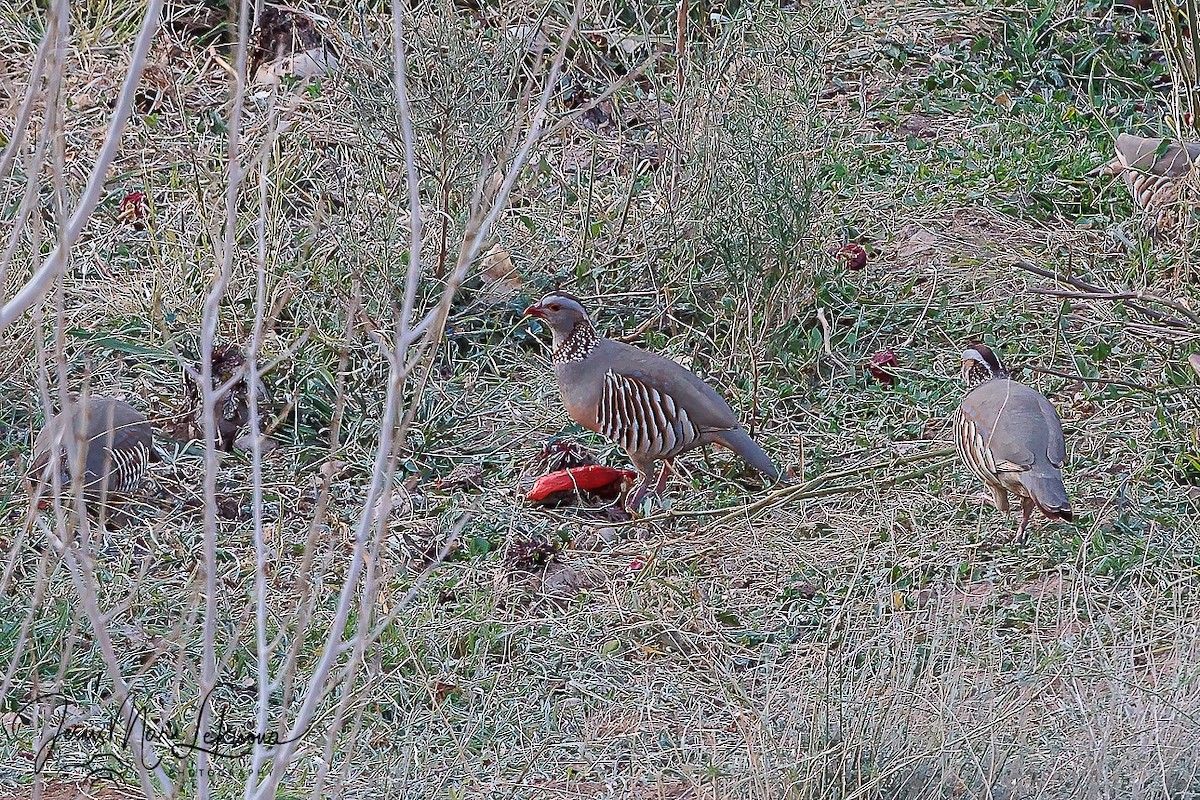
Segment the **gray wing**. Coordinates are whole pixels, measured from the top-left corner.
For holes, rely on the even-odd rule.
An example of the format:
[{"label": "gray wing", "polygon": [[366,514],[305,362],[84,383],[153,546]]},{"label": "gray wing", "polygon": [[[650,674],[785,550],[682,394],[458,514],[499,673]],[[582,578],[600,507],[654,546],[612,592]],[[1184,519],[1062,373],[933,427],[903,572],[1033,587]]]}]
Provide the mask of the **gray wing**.
[{"label": "gray wing", "polygon": [[978,387],[964,398],[961,411],[973,424],[990,451],[998,471],[1017,471],[1030,469],[1036,461],[1034,443],[1045,436],[1045,423],[1041,407],[1029,395],[1032,391],[1020,384],[1007,380],[992,380]]},{"label": "gray wing", "polygon": [[1051,463],[1055,466],[1061,468],[1066,459],[1066,453],[1064,436],[1060,419],[1054,406],[1049,400],[1039,394],[1039,406],[1045,423],[1047,434],[1047,455]]},{"label": "gray wing", "polygon": [[1181,177],[1187,175],[1192,161],[1200,157],[1200,143],[1188,143],[1184,145],[1159,138],[1145,138],[1122,133],[1118,136],[1115,145],[1118,161],[1126,168],[1136,172],[1168,177]]},{"label": "gray wing", "polygon": [[612,349],[612,356],[605,362],[610,370],[618,375],[631,378],[650,389],[670,397],[674,404],[685,410],[694,424],[702,430],[720,431],[733,429],[739,425],[736,416],[724,398],[699,377],[671,359],[621,343],[605,340],[605,346]]}]

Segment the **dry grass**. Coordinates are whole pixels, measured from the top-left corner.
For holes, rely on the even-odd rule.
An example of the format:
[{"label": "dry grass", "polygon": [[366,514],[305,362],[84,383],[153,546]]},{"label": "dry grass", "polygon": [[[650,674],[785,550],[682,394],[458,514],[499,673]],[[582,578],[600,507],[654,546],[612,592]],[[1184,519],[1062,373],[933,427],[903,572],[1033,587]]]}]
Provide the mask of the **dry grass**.
[{"label": "dry grass", "polygon": [[[731,7],[727,23],[691,27],[682,85],[668,53],[583,123],[568,126],[539,149],[493,234],[521,276],[508,296],[475,274],[457,298],[431,380],[420,393],[400,461],[389,528],[369,560],[376,589],[358,589],[370,625],[394,615],[323,709],[285,774],[279,797],[308,793],[343,796],[700,798],[1193,797],[1200,794],[1197,399],[1186,361],[1198,331],[1168,327],[1109,299],[1063,300],[1030,290],[1055,284],[1013,266],[1022,259],[1099,284],[1197,302],[1195,288],[1174,275],[1185,249],[1140,238],[1122,187],[1102,188],[1084,173],[1108,158],[1111,125],[1143,126],[1168,111],[1146,87],[1159,67],[1119,33],[1141,25],[1099,7],[949,3]],[[243,155],[254,154],[282,119],[260,202],[257,184],[243,195],[219,339],[243,343],[253,331],[255,219],[264,218],[270,296],[281,312],[261,344],[276,412],[291,407],[262,466],[270,615],[301,654],[293,684],[272,695],[272,709],[295,709],[336,605],[372,469],[389,367],[368,330],[389,331],[403,286],[409,218],[385,16],[327,11],[339,31],[343,68],[320,83],[247,99]],[[192,34],[157,41],[146,83],[160,88],[131,123],[99,208],[64,278],[60,346],[52,302],[0,333],[0,435],[13,458],[0,462],[0,537],[11,549],[0,615],[0,666],[15,665],[5,711],[14,712],[35,682],[102,706],[104,669],[62,561],[26,508],[18,477],[55,376],[39,365],[61,358],[71,386],[124,397],[160,420],[183,400],[182,363],[196,355],[202,303],[220,259],[228,83],[221,65]],[[603,327],[684,362],[719,385],[768,451],[804,479],[948,446],[957,352],[973,336],[1001,345],[1007,361],[1080,377],[1020,372],[1056,402],[1066,426],[1075,524],[1039,524],[1025,549],[1004,544],[1016,524],[972,499],[978,489],[954,462],[922,461],[845,477],[839,493],[773,505],[751,518],[738,508],[767,494],[724,454],[688,457],[667,498],[672,514],[618,527],[575,512],[530,509],[516,493],[523,467],[550,435],[573,434],[549,373],[544,335],[519,319],[525,301],[556,285],[587,297]],[[410,64],[426,235],[419,306],[434,304],[456,256],[479,161],[507,137],[520,113],[508,92],[523,63],[521,40],[504,32],[544,11],[552,33],[567,25],[557,8],[472,14],[436,5],[418,19]],[[96,542],[100,608],[107,610],[122,669],[170,717],[193,720],[204,643],[203,523],[187,506],[205,470],[201,445],[166,440],[156,479],[177,497],[154,515]],[[72,192],[93,158],[138,18],[128,7],[74,5],[64,149]],[[588,12],[552,112],[563,114],[676,38],[674,26],[617,6]],[[254,677],[253,526],[248,517],[220,523],[218,672],[233,682]],[[15,734],[0,747],[0,786],[18,792],[33,782],[29,728],[6,716]],[[8,80],[17,90],[36,41],[17,7],[0,11]],[[548,569],[515,570],[504,555],[512,540],[533,534],[571,542]],[[411,541],[461,527],[461,553],[419,582]],[[221,459],[217,492],[249,507],[252,459],[240,453]],[[250,760],[213,760],[212,793],[240,795]],[[143,230],[118,221],[117,204],[132,189],[148,193],[154,214]],[[463,463],[483,466],[483,490],[434,488],[433,481]],[[864,367],[874,352],[892,348],[901,362],[895,386],[875,384]],[[867,269],[847,272],[834,254],[849,239],[870,247]],[[7,221],[23,187],[20,160],[1,188]],[[4,300],[28,274],[28,238],[9,273]],[[178,773],[184,797],[195,783],[194,761]],[[827,352],[816,312],[832,322]],[[12,656],[23,623],[31,643]],[[620,452],[594,441],[612,465]]]}]

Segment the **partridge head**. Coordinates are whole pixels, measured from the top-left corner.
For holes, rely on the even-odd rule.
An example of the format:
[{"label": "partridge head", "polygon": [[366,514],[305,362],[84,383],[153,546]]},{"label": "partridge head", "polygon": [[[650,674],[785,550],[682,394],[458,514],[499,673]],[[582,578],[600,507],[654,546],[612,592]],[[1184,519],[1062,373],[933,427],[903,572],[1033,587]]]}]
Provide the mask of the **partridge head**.
[{"label": "partridge head", "polygon": [[525,314],[544,319],[553,334],[552,360],[560,393],[569,416],[583,427],[606,436],[625,450],[643,478],[626,505],[634,510],[649,490],[659,461],[656,492],[663,491],[673,459],[684,452],[712,442],[731,449],[772,483],[780,478],[776,466],[747,433],[726,401],[702,379],[669,358],[599,336],[579,299],[564,292],[552,292],[526,309]]},{"label": "partridge head", "polygon": [[1020,498],[1022,515],[1016,535],[1016,542],[1024,543],[1029,522],[1035,507],[1048,518],[1072,521],[1073,515],[1061,473],[1066,454],[1061,422],[1053,405],[1036,390],[1010,379],[998,357],[990,347],[976,343],[961,354],[961,374],[969,389],[958,410],[954,426],[956,447],[967,468],[990,489],[996,506],[1005,513],[1009,512],[1009,493]]},{"label": "partridge head", "polygon": [[44,491],[53,485],[56,471],[61,486],[68,492],[72,481],[71,459],[77,458],[81,468],[82,486],[86,500],[106,504],[111,495],[129,495],[138,491],[152,455],[152,431],[145,417],[125,402],[107,397],[89,396],[70,403],[64,411],[50,418],[36,438],[28,478],[34,487]]}]

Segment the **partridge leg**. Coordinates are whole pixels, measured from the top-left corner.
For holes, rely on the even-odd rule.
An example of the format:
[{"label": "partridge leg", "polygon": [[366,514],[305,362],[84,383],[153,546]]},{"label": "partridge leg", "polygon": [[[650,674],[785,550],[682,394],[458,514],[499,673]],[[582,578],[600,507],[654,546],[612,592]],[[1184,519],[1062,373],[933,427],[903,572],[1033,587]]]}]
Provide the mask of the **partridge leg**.
[{"label": "partridge leg", "polygon": [[1014,540],[1015,544],[1022,545],[1026,543],[1027,539],[1027,528],[1034,510],[1036,506],[1033,500],[1027,497],[1021,497],[1021,506],[1022,516]]},{"label": "partridge leg", "polygon": [[642,479],[633,493],[625,503],[626,510],[630,513],[636,513],[643,499],[649,490],[651,481],[653,477],[653,472],[645,471],[639,469]]},{"label": "partridge leg", "polygon": [[662,461],[662,463],[657,481],[654,488],[654,493],[659,496],[664,492],[670,475],[672,471],[672,459],[667,459]]}]

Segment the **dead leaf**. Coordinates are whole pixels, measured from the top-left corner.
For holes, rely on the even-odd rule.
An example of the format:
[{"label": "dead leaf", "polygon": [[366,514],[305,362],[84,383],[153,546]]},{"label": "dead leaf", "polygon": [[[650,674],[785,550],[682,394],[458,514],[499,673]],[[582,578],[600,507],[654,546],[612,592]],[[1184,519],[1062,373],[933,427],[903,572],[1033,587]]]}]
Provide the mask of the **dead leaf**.
[{"label": "dead leaf", "polygon": [[389,543],[403,554],[413,568],[422,569],[430,565],[453,557],[460,550],[460,542],[436,523],[422,522],[402,525],[398,537],[394,536],[389,539]]},{"label": "dead leaf", "polygon": [[548,40],[545,34],[539,26],[529,25],[516,25],[505,28],[504,35],[507,40],[519,42],[528,53],[538,53],[544,51],[547,46]]},{"label": "dead leaf", "polygon": [[449,679],[444,679],[438,678],[433,682],[432,693],[435,703],[441,703],[449,697],[461,695],[461,689],[455,682]]},{"label": "dead leaf", "polygon": [[[242,452],[249,452],[253,449],[254,441],[253,437],[248,433],[234,440],[233,447]],[[265,436],[260,436],[260,446],[261,450],[264,454],[272,452],[280,448],[281,444],[275,439]]]},{"label": "dead leaf", "polygon": [[331,459],[323,464],[320,469],[320,474],[326,479],[331,480],[341,475],[345,470],[347,466],[345,462],[339,461],[335,459]]},{"label": "dead leaf", "polygon": [[898,367],[898,360],[893,350],[887,349],[873,355],[868,366],[871,376],[877,381],[887,386],[892,386],[896,376],[892,368]]},{"label": "dead leaf", "polygon": [[435,480],[434,487],[439,490],[470,489],[482,487],[483,469],[479,464],[469,463],[456,465],[447,476]]},{"label": "dead leaf", "polygon": [[391,492],[390,497],[380,496],[376,504],[375,511],[376,517],[381,514],[385,505],[385,501],[390,501],[390,519],[395,522],[403,518],[412,516],[415,510],[422,509],[428,504],[423,494],[404,487],[398,487]]},{"label": "dead leaf", "polygon": [[481,276],[483,283],[480,295],[482,301],[491,305],[504,305],[514,296],[523,290],[524,283],[509,254],[497,243],[483,256]]},{"label": "dead leaf", "polygon": [[896,249],[898,260],[902,266],[914,266],[920,261],[922,256],[935,250],[938,240],[937,235],[927,230],[918,228],[907,235],[901,234],[901,240]]}]

